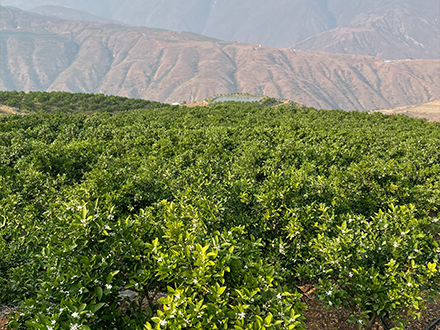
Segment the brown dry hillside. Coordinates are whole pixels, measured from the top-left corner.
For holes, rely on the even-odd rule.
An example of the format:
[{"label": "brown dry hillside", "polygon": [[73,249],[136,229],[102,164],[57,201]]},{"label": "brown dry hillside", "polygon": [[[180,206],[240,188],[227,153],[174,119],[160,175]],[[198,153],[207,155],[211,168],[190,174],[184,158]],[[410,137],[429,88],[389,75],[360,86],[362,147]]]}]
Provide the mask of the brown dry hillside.
[{"label": "brown dry hillside", "polygon": [[78,21],[64,21],[14,9],[1,7],[1,66],[0,89],[17,90],[63,90],[75,92],[91,92],[143,98],[165,102],[174,102],[202,100],[213,95],[240,92],[266,95],[283,99],[290,99],[303,104],[319,108],[334,108],[367,110],[391,108],[440,99],[440,62],[436,60],[420,60],[386,63],[375,57],[294,51],[290,49],[280,49],[251,44],[226,42],[190,33]]},{"label": "brown dry hillside", "polygon": [[403,114],[415,117],[428,119],[428,121],[440,121],[440,100],[431,102],[395,108],[393,109],[379,110],[380,112],[388,114]]},{"label": "brown dry hillside", "polygon": [[294,45],[293,48],[302,50],[377,56],[384,59],[439,58],[440,38],[439,40],[440,26],[439,20],[440,8],[438,1],[434,0],[394,0],[390,1],[376,0],[367,1],[359,0],[331,0],[329,9],[334,13],[338,23],[337,27],[313,36]]}]

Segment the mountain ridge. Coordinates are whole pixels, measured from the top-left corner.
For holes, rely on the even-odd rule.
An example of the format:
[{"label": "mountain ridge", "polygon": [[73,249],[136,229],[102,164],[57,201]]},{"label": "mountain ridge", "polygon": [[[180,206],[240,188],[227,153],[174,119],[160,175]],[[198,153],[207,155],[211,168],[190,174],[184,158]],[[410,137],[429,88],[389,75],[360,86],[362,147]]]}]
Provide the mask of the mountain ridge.
[{"label": "mountain ridge", "polygon": [[323,51],[375,56],[386,59],[427,58],[436,59],[440,57],[439,24],[440,8],[437,0],[421,0],[416,2],[412,0],[321,0],[317,1],[289,0],[189,0],[184,2],[177,0],[96,0],[92,1],[80,0],[3,0],[3,4],[13,5],[25,9],[30,9],[42,4],[60,5],[85,11],[95,15],[122,22],[126,24],[193,32],[224,40],[231,40],[284,48],[291,47],[302,50]]},{"label": "mountain ridge", "polygon": [[[432,16],[430,20],[424,15],[414,15],[415,8],[389,8],[384,12],[373,11],[357,15],[354,19],[343,25],[308,38],[291,47],[302,50],[365,55],[371,55],[387,59],[432,58],[439,58],[439,31],[438,24]],[[432,26],[438,26],[434,30]]]},{"label": "mountain ridge", "polygon": [[385,109],[436,100],[440,94],[440,64],[434,60],[399,61],[387,63],[380,59],[367,56],[331,54],[315,52],[305,52],[241,43],[227,42],[191,33],[170,31],[150,28],[61,20],[23,11],[2,7],[1,40],[1,70],[0,89],[13,90],[62,90],[74,92],[104,93],[171,103],[175,102],[203,100],[213,95],[242,92],[292,100],[310,106],[321,108],[341,108],[347,110],[362,110]]}]

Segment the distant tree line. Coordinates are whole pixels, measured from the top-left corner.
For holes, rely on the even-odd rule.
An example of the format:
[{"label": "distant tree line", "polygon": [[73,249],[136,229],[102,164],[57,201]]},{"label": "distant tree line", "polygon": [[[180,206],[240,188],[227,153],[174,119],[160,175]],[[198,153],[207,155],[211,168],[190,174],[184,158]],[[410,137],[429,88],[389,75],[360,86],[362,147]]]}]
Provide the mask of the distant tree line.
[{"label": "distant tree line", "polygon": [[76,93],[62,92],[29,92],[29,93],[14,91],[0,91],[0,104],[19,109],[25,112],[37,112],[41,111],[55,113],[88,112],[94,112],[98,111],[109,112],[117,112],[138,109],[150,108],[151,106],[160,107],[162,103],[140,99],[134,99],[112,95]]}]

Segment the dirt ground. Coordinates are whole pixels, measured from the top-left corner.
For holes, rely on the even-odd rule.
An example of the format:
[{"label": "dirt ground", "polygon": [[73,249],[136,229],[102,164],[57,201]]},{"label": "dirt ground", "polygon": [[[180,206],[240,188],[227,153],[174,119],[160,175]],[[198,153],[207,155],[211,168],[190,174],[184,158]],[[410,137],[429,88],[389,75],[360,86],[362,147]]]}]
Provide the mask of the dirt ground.
[{"label": "dirt ground", "polygon": [[[334,309],[326,310],[322,304],[318,301],[306,299],[306,302],[308,309],[305,314],[306,320],[306,326],[307,330],[358,330],[357,326],[348,322],[347,320],[349,313],[342,309]],[[440,301],[433,303],[429,303],[427,308],[423,313],[421,320],[411,320],[404,330],[426,330],[434,321],[440,317]],[[386,328],[381,324],[376,324],[375,330],[386,330]],[[440,325],[438,325],[434,330],[440,330]],[[388,325],[391,327],[393,326],[389,321]]]},{"label": "dirt ground", "polygon": [[4,105],[0,105],[0,116],[4,115],[17,114],[19,113],[19,109],[9,107]]},{"label": "dirt ground", "polygon": [[8,314],[14,311],[13,309],[3,306],[0,305],[0,330],[3,330],[7,328],[4,326],[7,322],[7,318]]},{"label": "dirt ground", "polygon": [[195,102],[186,104],[182,104],[183,106],[192,107],[197,107],[197,106],[201,107],[208,106],[209,104],[209,103],[205,101],[200,101],[202,102]]}]

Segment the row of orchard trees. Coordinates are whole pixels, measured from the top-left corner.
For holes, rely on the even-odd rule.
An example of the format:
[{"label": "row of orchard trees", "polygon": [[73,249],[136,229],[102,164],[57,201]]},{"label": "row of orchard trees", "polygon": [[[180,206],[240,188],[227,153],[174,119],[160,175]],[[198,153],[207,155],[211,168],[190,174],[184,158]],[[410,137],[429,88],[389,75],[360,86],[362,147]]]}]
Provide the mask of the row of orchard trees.
[{"label": "row of orchard trees", "polygon": [[89,113],[98,111],[103,112],[117,112],[130,110],[147,108],[153,106],[158,108],[162,105],[159,103],[141,99],[131,99],[112,95],[108,96],[101,94],[90,94],[62,92],[29,92],[29,93],[13,91],[0,91],[0,105],[2,104],[14,108],[20,109],[23,113],[38,112],[64,113],[79,112]]},{"label": "row of orchard trees", "polygon": [[151,329],[304,329],[304,306],[297,286],[306,283],[314,284],[323,303],[330,308],[342,306],[351,311],[351,321],[368,330],[381,316],[401,328],[409,318],[419,314],[428,298],[438,295],[440,280],[438,261],[440,252],[438,210],[440,203],[440,125],[401,116],[280,107],[274,108],[231,103],[201,108],[163,106],[114,114],[33,114],[0,119],[0,301],[20,307],[10,321],[10,327],[17,329]]}]

